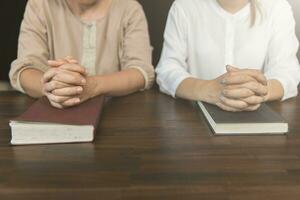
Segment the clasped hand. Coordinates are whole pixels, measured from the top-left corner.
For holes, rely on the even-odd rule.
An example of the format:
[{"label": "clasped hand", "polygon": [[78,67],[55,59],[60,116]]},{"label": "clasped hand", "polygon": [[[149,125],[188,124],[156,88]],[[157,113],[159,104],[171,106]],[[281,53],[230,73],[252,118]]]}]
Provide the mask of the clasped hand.
[{"label": "clasped hand", "polygon": [[64,59],[52,60],[48,61],[48,65],[51,67],[43,76],[41,81],[43,86],[43,93],[49,100],[52,106],[60,109],[74,106],[79,104],[85,101],[91,97],[89,79],[86,72],[85,68],[79,65],[77,61],[70,57]]},{"label": "clasped hand", "polygon": [[227,65],[227,73],[223,75],[215,80],[216,85],[218,98],[216,98],[215,104],[219,107],[224,110],[233,112],[248,111],[252,111],[256,110],[260,107],[263,102],[267,101],[269,93],[268,88],[268,82],[266,78],[261,71],[257,70],[249,69],[245,69],[241,70]]}]

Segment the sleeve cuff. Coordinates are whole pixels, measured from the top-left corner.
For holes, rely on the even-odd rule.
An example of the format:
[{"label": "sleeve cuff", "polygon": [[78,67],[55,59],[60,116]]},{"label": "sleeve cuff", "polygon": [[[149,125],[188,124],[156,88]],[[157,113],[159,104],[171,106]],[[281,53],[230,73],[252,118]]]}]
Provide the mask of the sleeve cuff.
[{"label": "sleeve cuff", "polygon": [[[190,78],[197,78],[194,76],[185,71],[177,71],[179,72],[175,72],[168,74],[168,77],[160,77],[159,75],[157,81],[160,86],[161,91],[172,96],[174,98],[176,98],[176,93],[179,86],[185,79]],[[168,73],[167,71],[166,73]]]},{"label": "sleeve cuff", "polygon": [[289,78],[280,77],[278,76],[267,76],[268,80],[276,80],[280,82],[282,86],[284,91],[284,95],[281,100],[282,101],[284,101],[290,98],[295,97],[298,95],[298,85],[295,85],[295,84],[292,79],[291,81]]},{"label": "sleeve cuff", "polygon": [[30,67],[25,67],[19,71],[17,75],[16,84],[16,89],[25,94],[26,94],[26,93],[20,82],[20,78],[21,74],[24,70],[30,69]]},{"label": "sleeve cuff", "polygon": [[184,80],[190,78],[194,78],[192,75],[188,74],[184,75],[181,75],[183,76],[177,78],[174,82],[171,88],[171,94],[173,98],[176,98],[176,93],[179,86]]},{"label": "sleeve cuff", "polygon": [[126,69],[135,69],[137,70],[143,75],[145,82],[144,88],[140,90],[143,91],[151,88],[154,82],[155,77],[154,72],[152,73],[147,73],[146,70],[141,67],[137,66],[130,66]]}]

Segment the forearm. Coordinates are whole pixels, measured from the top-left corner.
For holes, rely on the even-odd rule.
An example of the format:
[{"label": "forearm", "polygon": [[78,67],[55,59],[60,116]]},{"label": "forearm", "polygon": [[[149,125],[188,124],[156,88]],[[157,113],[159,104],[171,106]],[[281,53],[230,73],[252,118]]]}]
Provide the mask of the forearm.
[{"label": "forearm", "polygon": [[279,81],[277,80],[268,80],[268,88],[269,94],[268,92],[267,99],[265,100],[269,101],[273,101],[280,100],[282,99],[284,95],[284,91],[283,87]]},{"label": "forearm", "polygon": [[197,101],[202,101],[210,103],[215,103],[217,87],[219,87],[215,84],[213,84],[213,80],[210,81],[197,79],[193,78],[187,78],[181,83],[177,89],[176,94],[177,97],[190,100]]},{"label": "forearm", "polygon": [[35,98],[39,98],[43,96],[41,79],[43,75],[43,72],[39,71],[40,70],[32,69],[31,68],[23,71],[20,76],[20,83],[25,92],[30,96]]},{"label": "forearm", "polygon": [[102,95],[111,96],[122,96],[130,94],[140,90],[144,88],[145,84],[145,80],[143,76],[138,70],[134,69],[128,69],[126,70],[107,75],[102,75],[90,77],[93,79],[92,84],[94,89],[93,90],[93,95],[92,96]]}]

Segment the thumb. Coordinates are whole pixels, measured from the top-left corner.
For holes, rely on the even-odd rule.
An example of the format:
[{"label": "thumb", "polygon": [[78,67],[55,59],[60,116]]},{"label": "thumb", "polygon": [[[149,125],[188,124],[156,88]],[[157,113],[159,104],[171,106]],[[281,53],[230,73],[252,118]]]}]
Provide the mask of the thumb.
[{"label": "thumb", "polygon": [[226,68],[227,72],[234,72],[239,71],[239,68],[233,67],[235,66],[227,65]]},{"label": "thumb", "polygon": [[48,65],[51,67],[59,67],[64,64],[66,63],[62,61],[50,60],[48,60]]},{"label": "thumb", "polygon": [[65,56],[65,60],[70,63],[73,64],[78,64],[79,62],[71,56],[67,56],[66,58]]}]

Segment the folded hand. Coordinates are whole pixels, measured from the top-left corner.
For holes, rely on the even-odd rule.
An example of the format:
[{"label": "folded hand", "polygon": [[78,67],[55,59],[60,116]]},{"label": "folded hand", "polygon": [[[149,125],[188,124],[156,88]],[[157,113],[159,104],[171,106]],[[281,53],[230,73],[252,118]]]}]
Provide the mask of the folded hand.
[{"label": "folded hand", "polygon": [[222,77],[221,82],[223,86],[221,91],[220,100],[216,105],[225,110],[234,112],[245,111],[252,111],[256,110],[260,107],[262,103],[266,101],[268,95],[268,91],[267,80],[260,70],[246,69],[240,70],[236,68],[231,67],[227,66],[227,74]]},{"label": "folded hand", "polygon": [[83,102],[89,98],[89,95],[87,93],[88,89],[87,88],[88,78],[86,74],[85,68],[79,65],[77,61],[69,57],[64,59],[52,60],[47,62],[51,68],[43,75],[42,82],[44,86],[44,93],[50,101],[51,105],[57,108],[64,108],[74,106],[79,104]]}]

